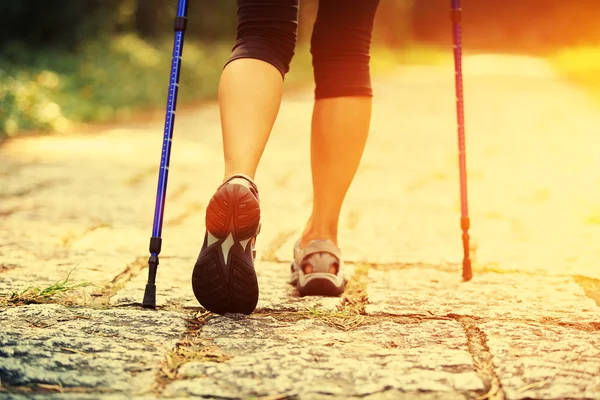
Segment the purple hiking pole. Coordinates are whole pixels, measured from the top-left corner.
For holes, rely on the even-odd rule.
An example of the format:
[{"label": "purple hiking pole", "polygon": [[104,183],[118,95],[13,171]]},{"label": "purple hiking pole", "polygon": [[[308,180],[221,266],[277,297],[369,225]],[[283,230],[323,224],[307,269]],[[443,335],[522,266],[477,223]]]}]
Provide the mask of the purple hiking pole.
[{"label": "purple hiking pole", "polygon": [[187,13],[188,9],[187,0],[178,0],[177,15],[174,22],[174,29],[175,33],[166,113],[162,151],[159,173],[157,194],[152,234],[149,247],[150,254],[149,262],[149,273],[142,304],[146,308],[156,308],[156,288],[155,281],[158,267],[162,241],[161,237],[166,196],[168,173],[175,117],[176,106],[179,82],[184,38],[187,22]]},{"label": "purple hiking pole", "polygon": [[469,281],[472,277],[472,270],[470,256],[469,236],[470,220],[468,214],[467,180],[465,142],[464,119],[464,101],[463,88],[461,34],[461,22],[462,10],[460,0],[451,0],[451,14],[453,25],[453,42],[455,73],[456,100],[458,131],[459,164],[460,180],[461,212],[460,226],[462,231],[463,253],[463,259],[462,276],[464,281]]}]

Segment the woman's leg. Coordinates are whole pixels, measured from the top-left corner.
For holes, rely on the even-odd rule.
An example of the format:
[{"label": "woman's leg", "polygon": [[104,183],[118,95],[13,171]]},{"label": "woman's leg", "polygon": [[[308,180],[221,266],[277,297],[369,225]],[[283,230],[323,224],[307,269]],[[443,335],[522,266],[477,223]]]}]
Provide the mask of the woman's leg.
[{"label": "woman's leg", "polygon": [[219,87],[219,100],[221,120],[225,168],[224,175],[225,179],[235,174],[243,174],[254,179],[257,168],[279,110],[282,95],[283,81],[280,72],[270,64],[261,60],[253,59],[239,59],[228,65],[223,71]]},{"label": "woman's leg", "polygon": [[311,46],[316,86],[312,125],[311,146],[311,161],[314,193],[312,214],[305,227],[300,244],[302,248],[315,239],[328,239],[337,244],[338,222],[343,200],[354,177],[364,150],[370,126],[372,99],[372,93],[369,64],[370,58],[370,46],[374,20],[379,0],[320,0]]},{"label": "woman's leg", "polygon": [[293,56],[297,36],[298,0],[238,0],[238,17],[237,38],[232,55],[222,74],[219,86],[219,103],[221,115],[225,168],[225,178],[238,174],[244,174],[253,179],[280,107],[283,87],[283,78],[289,70],[289,65]]},{"label": "woman's leg", "polygon": [[217,313],[251,313],[256,307],[259,291],[254,265],[254,244],[260,224],[260,208],[257,188],[253,181],[256,170],[278,113],[282,94],[283,78],[288,71],[294,51],[297,33],[298,0],[238,0],[238,18],[237,39],[230,59],[223,71],[219,87],[219,101],[221,116],[225,164],[224,181],[210,200],[206,212],[206,232],[203,245],[192,275],[192,288],[197,299],[207,310]]}]

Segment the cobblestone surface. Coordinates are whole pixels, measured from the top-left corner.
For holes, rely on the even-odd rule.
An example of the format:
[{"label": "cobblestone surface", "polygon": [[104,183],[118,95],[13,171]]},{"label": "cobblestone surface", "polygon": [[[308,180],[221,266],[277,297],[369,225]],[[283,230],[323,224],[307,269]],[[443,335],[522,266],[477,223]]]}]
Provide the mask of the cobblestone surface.
[{"label": "cobblestone surface", "polygon": [[469,282],[462,282],[456,274],[427,268],[409,268],[401,270],[384,271],[370,270],[368,292],[369,303],[366,307],[367,314],[385,314],[408,315],[413,314],[445,316],[451,314],[471,316],[494,320],[515,320],[526,321],[551,320],[569,323],[600,323],[600,308],[589,298],[585,295],[581,287],[568,277],[542,276],[526,276],[515,274],[481,273]]},{"label": "cobblestone surface", "polygon": [[600,334],[565,327],[536,324],[490,322],[479,326],[487,337],[490,350],[494,355],[494,364],[500,376],[508,398],[517,399],[542,398],[580,398],[597,399],[600,394],[600,365],[598,361],[600,354]]},{"label": "cobblestone surface", "polygon": [[17,386],[54,385],[64,388],[84,388],[110,392],[115,391],[144,392],[151,388],[154,383],[155,370],[164,353],[175,345],[185,330],[185,323],[178,314],[131,310],[97,310],[69,308],[58,305],[32,305],[23,307],[0,310],[0,323],[3,328],[0,337],[0,371],[3,385]]},{"label": "cobblestone surface", "polygon": [[342,332],[313,320],[303,320],[293,323],[282,323],[271,317],[233,319],[217,318],[207,322],[202,331],[200,339],[210,341],[233,358],[227,362],[214,365],[203,363],[188,363],[179,372],[184,379],[170,384],[163,393],[167,396],[185,394],[226,398],[273,395],[302,396],[319,395],[342,396],[365,396],[396,389],[411,392],[472,392],[483,389],[483,384],[474,371],[462,327],[454,321],[431,321],[418,324],[402,325],[389,322],[361,327],[354,332]]},{"label": "cobblestone surface", "polygon": [[[466,132],[475,279],[460,283],[461,254],[455,110],[452,66],[404,67],[390,76],[376,80],[372,131],[359,173],[348,194],[340,224],[340,243],[353,277],[345,297],[336,298],[300,298],[287,283],[292,249],[311,210],[309,135],[312,92],[304,91],[287,94],[257,177],[261,197],[263,226],[258,242],[257,271],[262,293],[255,315],[208,316],[192,296],[189,280],[204,235],[204,211],[209,197],[223,178],[218,108],[213,104],[177,116],[171,161],[158,286],[158,311],[139,309],[147,274],[148,240],[151,233],[163,121],[144,121],[95,133],[19,138],[0,145],[0,399],[137,399],[207,397],[217,398],[380,399],[529,399],[600,398],[600,309],[576,282],[600,278],[600,199],[599,114],[581,91],[560,81],[545,63],[534,59],[486,56],[465,58]],[[88,286],[48,299],[41,298],[39,291],[66,278]]]}]

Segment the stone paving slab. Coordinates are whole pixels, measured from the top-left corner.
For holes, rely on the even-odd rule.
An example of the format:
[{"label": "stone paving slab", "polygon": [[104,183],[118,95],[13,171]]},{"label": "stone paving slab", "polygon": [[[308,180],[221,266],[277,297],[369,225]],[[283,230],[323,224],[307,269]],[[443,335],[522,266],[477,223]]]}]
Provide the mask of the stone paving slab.
[{"label": "stone paving slab", "polygon": [[588,332],[565,327],[520,323],[490,322],[480,325],[480,329],[487,335],[487,343],[494,357],[493,362],[507,399],[598,399],[600,394],[600,330]]},{"label": "stone paving slab", "polygon": [[169,384],[163,393],[166,397],[187,395],[226,398],[247,398],[251,396],[272,396],[295,395],[302,399],[315,395],[342,396],[367,396],[390,390],[401,390],[407,392],[434,392],[454,398],[462,396],[475,397],[476,392],[484,389],[484,385],[474,370],[471,356],[467,350],[466,338],[461,325],[454,321],[427,321],[417,324],[404,325],[387,322],[361,327],[352,332],[340,331],[316,320],[305,319],[294,322],[284,322],[269,316],[248,317],[220,317],[210,318],[199,333],[199,339],[214,344],[222,352],[232,358],[222,363],[191,362],[181,367],[178,373],[182,379]]},{"label": "stone paving slab", "polygon": [[80,308],[70,308],[58,305],[31,305],[22,307],[0,309],[0,373],[3,385],[20,386],[42,384],[97,391],[107,390],[133,394],[149,390],[154,384],[154,377],[157,366],[164,356],[178,341],[187,328],[180,314],[173,313],[132,310],[96,310]]},{"label": "stone paving slab", "polygon": [[540,276],[531,276],[520,274],[479,273],[471,282],[462,282],[460,272],[452,273],[426,268],[405,268],[407,269],[385,271],[369,270],[369,281],[367,290],[369,303],[365,308],[368,315],[389,314],[396,315],[415,314],[444,316],[454,314],[497,320],[550,320],[568,322],[600,324],[600,309],[596,305],[570,277]]},{"label": "stone paving slab", "polygon": [[[194,297],[191,286],[191,274],[193,269],[194,259],[177,259],[166,258],[161,261],[158,269],[156,281],[157,285],[157,307],[163,307],[169,305],[174,305],[184,308],[200,308],[198,303]],[[148,271],[145,269],[135,277],[127,282],[124,287],[111,297],[109,304],[115,306],[140,305],[142,301],[143,296],[148,277]]]}]

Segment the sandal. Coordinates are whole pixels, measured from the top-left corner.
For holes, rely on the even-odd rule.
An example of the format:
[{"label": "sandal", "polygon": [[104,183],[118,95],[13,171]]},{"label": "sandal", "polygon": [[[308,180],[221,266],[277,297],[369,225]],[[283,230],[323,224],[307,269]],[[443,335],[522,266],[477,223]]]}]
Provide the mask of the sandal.
[{"label": "sandal", "polygon": [[346,281],[340,249],[334,243],[329,240],[314,240],[308,243],[303,250],[300,246],[300,240],[298,240],[294,247],[294,259],[291,265],[291,278],[290,283],[295,286],[301,296],[311,295],[322,296],[340,296],[344,291]]},{"label": "sandal", "polygon": [[220,185],[211,199],[206,210],[206,231],[203,245],[192,274],[192,286],[195,297],[206,310],[219,314],[230,313],[239,313],[250,314],[256,307],[259,295],[259,289],[254,264],[256,253],[255,246],[256,238],[260,230],[260,207],[257,187],[249,177],[242,175],[233,175]]}]

